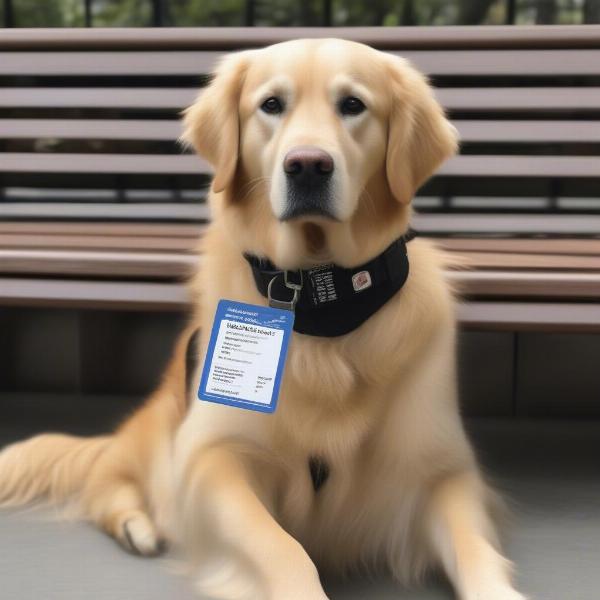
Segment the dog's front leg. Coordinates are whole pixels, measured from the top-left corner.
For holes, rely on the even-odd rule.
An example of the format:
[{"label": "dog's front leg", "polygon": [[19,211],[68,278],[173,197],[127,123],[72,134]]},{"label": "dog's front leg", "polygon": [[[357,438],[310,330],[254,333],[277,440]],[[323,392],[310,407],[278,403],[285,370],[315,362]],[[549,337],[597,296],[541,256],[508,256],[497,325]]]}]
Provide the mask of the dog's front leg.
[{"label": "dog's front leg", "polygon": [[199,590],[213,598],[242,600],[327,600],[316,569],[303,547],[278,524],[261,498],[258,486],[249,466],[250,458],[239,452],[232,446],[223,444],[196,448],[189,460],[179,486],[179,519],[182,527],[181,538],[199,562],[195,575]]},{"label": "dog's front leg", "polygon": [[431,539],[433,549],[452,583],[461,600],[525,600],[524,596],[515,590],[510,579],[511,563],[497,551],[494,528],[486,507],[484,484],[475,472],[449,477],[438,485],[434,493],[429,520]]}]

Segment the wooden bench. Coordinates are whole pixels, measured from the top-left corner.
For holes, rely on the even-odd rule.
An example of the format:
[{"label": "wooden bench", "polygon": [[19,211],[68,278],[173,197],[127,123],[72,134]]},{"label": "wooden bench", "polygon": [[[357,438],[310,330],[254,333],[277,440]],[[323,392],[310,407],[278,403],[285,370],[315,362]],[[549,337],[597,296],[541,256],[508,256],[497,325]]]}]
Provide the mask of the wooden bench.
[{"label": "wooden bench", "polygon": [[196,259],[192,249],[209,216],[203,199],[211,171],[205,162],[177,147],[178,112],[193,100],[221,53],[293,38],[324,35],[351,38],[407,57],[430,76],[463,141],[461,155],[449,161],[417,195],[415,226],[424,235],[436,237],[441,246],[465,256],[474,269],[450,273],[466,295],[459,314],[465,327],[515,330],[600,331],[600,26],[574,27],[399,28],[307,29],[0,30],[0,77],[5,84],[0,93],[0,300],[3,305],[180,310],[187,304],[181,281]]}]

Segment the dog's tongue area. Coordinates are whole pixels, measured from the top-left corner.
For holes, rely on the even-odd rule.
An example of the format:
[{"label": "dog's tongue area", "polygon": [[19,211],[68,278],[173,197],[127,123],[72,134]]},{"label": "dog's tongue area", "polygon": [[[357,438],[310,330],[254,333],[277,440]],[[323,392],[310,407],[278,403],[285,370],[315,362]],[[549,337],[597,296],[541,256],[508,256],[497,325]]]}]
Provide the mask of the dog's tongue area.
[{"label": "dog's tongue area", "polygon": [[325,250],[326,240],[325,232],[323,231],[322,227],[314,223],[307,222],[302,225],[302,230],[305,238],[307,249],[311,255],[316,255],[321,254]]}]

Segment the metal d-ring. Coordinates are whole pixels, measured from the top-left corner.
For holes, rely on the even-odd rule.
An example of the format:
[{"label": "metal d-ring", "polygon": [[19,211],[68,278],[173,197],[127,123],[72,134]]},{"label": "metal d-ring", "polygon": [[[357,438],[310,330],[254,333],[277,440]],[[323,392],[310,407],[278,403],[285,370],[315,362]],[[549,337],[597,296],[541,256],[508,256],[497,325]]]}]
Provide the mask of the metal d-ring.
[{"label": "metal d-ring", "polygon": [[290,301],[279,300],[272,297],[272,287],[274,282],[280,274],[275,275],[270,281],[268,285],[268,301],[270,307],[287,310],[294,312],[303,284],[302,271],[299,271],[300,275],[300,284],[288,281],[288,271],[284,271],[284,283],[287,288],[293,290],[293,297]]}]

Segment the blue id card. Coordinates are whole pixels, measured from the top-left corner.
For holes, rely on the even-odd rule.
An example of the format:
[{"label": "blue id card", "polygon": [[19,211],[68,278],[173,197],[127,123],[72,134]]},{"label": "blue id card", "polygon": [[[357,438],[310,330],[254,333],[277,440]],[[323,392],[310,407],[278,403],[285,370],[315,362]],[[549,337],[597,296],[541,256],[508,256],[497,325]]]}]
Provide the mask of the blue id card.
[{"label": "blue id card", "polygon": [[272,413],[276,408],[280,384],[295,313],[286,310],[247,304],[221,299],[217,308],[198,392],[199,399],[262,412]]}]

